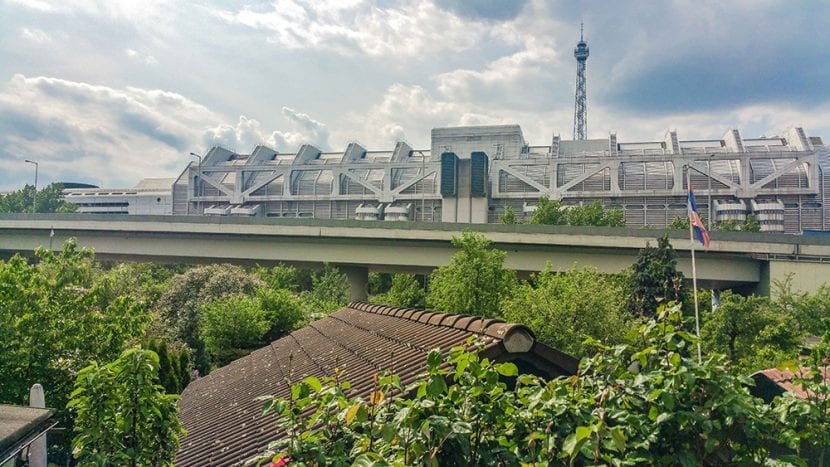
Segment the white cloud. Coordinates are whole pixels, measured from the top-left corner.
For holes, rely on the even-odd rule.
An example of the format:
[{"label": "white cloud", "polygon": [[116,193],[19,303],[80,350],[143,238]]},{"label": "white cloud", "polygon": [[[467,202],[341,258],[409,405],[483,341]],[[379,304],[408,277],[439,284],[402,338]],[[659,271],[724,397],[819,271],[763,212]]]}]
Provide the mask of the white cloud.
[{"label": "white cloud", "polygon": [[224,21],[267,32],[271,42],[290,49],[315,49],[331,51],[345,55],[357,53],[390,58],[401,57],[423,59],[438,51],[457,52],[474,48],[489,32],[489,28],[480,22],[466,20],[439,8],[430,1],[409,1],[395,7],[378,7],[373,2],[361,1],[340,2],[331,1],[276,0],[268,11],[261,11],[247,6],[237,11],[217,10],[216,15]]},{"label": "white cloud", "polygon": [[129,48],[125,50],[125,53],[128,57],[136,59],[141,61],[148,65],[154,65],[158,63],[155,57],[149,54],[142,53],[133,49]]},{"label": "white cloud", "polygon": [[282,112],[293,131],[273,131],[269,136],[263,131],[261,123],[255,119],[241,115],[236,125],[220,124],[205,131],[202,139],[206,147],[216,145],[240,152],[251,151],[256,145],[265,144],[281,152],[289,152],[296,151],[301,144],[311,144],[323,150],[330,150],[329,131],[326,125],[313,119],[306,114],[298,112],[288,107],[283,107]]},{"label": "white cloud", "polygon": [[41,29],[25,27],[21,29],[21,34],[23,37],[25,39],[35,43],[42,44],[48,43],[52,41],[52,37],[47,33]]},{"label": "white cloud", "polygon": [[39,160],[45,181],[51,176],[54,180],[99,181],[108,186],[130,186],[143,177],[175,176],[185,165],[187,152],[203,150],[203,144],[220,144],[243,151],[261,143],[281,145],[309,142],[328,148],[328,128],[304,114],[285,107],[283,111],[293,131],[268,133],[263,131],[258,121],[242,116],[235,126],[225,124],[222,116],[185,96],[167,91],[134,87],[117,88],[46,77],[27,77],[16,73],[0,92],[0,189],[18,188],[15,174],[24,168],[19,167],[23,157]]}]

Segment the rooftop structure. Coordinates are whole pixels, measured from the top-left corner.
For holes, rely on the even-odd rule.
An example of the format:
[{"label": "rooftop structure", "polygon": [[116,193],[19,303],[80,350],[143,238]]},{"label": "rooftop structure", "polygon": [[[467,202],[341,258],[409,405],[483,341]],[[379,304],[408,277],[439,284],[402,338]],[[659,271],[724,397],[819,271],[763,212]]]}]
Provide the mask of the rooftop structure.
[{"label": "rooftop structure", "polygon": [[323,152],[311,145],[302,145],[296,153],[284,154],[260,145],[249,154],[240,154],[218,147],[210,149],[199,165],[192,161],[173,183],[172,213],[223,216],[265,216],[269,217],[477,223],[495,223],[508,206],[521,218],[528,218],[541,196],[562,200],[567,205],[601,201],[606,208],[622,208],[628,227],[661,227],[686,214],[687,171],[698,197],[701,216],[713,224],[726,221],[742,221],[751,213],[757,218],[763,231],[797,233],[807,230],[830,230],[830,197],[825,189],[830,186],[830,153],[820,137],[808,137],[802,128],[792,128],[785,136],[744,138],[737,129],[727,130],[721,139],[681,139],[675,131],[668,131],[660,141],[618,141],[616,133],[600,139],[562,140],[556,135],[548,146],[528,145],[518,125],[433,128],[431,147],[418,150],[401,141],[390,151],[370,151],[353,142],[342,152]]},{"label": "rooftop structure", "polygon": [[353,302],[348,306],[232,363],[190,383],[183,393],[179,404],[182,423],[187,431],[176,458],[176,465],[227,465],[244,461],[264,451],[269,442],[285,435],[276,427],[274,414],[262,415],[263,402],[256,397],[266,395],[287,398],[290,388],[286,381],[297,382],[308,376],[333,376],[335,368],[345,371],[344,379],[351,383],[350,397],[367,396],[373,388],[373,376],[379,371],[388,370],[397,374],[405,386],[425,371],[427,353],[437,347],[446,357],[452,347],[464,345],[471,336],[479,338],[484,345],[482,353],[493,361],[514,361],[521,372],[548,377],[575,373],[578,360],[536,341],[528,327],[484,318]]}]

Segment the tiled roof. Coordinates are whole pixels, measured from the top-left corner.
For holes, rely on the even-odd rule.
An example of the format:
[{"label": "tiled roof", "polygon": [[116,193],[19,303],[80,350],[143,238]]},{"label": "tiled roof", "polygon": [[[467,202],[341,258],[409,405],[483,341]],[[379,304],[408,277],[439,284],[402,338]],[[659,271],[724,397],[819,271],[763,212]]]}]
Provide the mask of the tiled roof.
[{"label": "tiled roof", "polygon": [[[751,375],[759,387],[759,378],[765,378],[779,388],[779,392],[789,392],[799,399],[806,399],[810,394],[799,384],[793,382],[793,372],[787,369],[783,370],[772,368],[759,371]],[[799,377],[810,377],[810,368],[801,368],[799,371]],[[830,371],[822,368],[823,378],[826,382],[830,382]]]},{"label": "tiled roof", "polygon": [[497,361],[515,361],[521,370],[549,377],[576,372],[577,360],[536,341],[527,327],[491,319],[353,302],[348,306],[234,362],[190,383],[183,393],[179,404],[181,420],[187,431],[175,462],[182,466],[226,465],[242,462],[265,450],[269,442],[280,437],[273,415],[262,415],[263,402],[256,398],[265,395],[288,396],[286,378],[296,382],[310,375],[321,376],[332,375],[335,368],[341,369],[352,386],[350,396],[368,395],[372,388],[372,377],[378,370],[390,370],[399,375],[405,385],[424,372],[427,353],[437,347],[446,355],[452,347],[463,345],[470,335],[480,336],[484,343],[483,354]]}]

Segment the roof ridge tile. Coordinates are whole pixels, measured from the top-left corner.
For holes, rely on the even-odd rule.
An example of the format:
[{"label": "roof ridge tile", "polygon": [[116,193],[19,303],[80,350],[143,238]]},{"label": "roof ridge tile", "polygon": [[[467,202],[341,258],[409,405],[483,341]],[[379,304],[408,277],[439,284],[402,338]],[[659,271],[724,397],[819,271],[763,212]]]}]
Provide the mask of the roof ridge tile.
[{"label": "roof ridge tile", "polygon": [[525,325],[513,323],[508,323],[500,319],[483,317],[465,314],[444,313],[428,309],[421,309],[369,303],[361,301],[353,301],[347,306],[358,311],[395,317],[442,327],[447,327],[489,336],[498,339],[502,339],[515,330],[522,330],[533,336],[532,331]]}]

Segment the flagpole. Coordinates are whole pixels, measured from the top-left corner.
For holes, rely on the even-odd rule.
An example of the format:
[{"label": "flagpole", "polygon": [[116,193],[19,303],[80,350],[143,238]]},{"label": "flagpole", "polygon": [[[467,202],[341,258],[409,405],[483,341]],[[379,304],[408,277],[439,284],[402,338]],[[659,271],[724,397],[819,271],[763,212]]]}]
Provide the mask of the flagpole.
[{"label": "flagpole", "polygon": [[[687,199],[687,215],[689,222],[689,227],[691,251],[692,273],[695,317],[696,335],[698,339],[697,344],[697,349],[698,363],[702,365],[702,355],[700,337],[700,326],[699,313],[698,296],[696,276],[695,247],[694,232],[692,222],[692,207],[689,199]],[[687,165],[687,185],[688,193],[691,193],[692,188],[690,179],[691,167]]]}]

